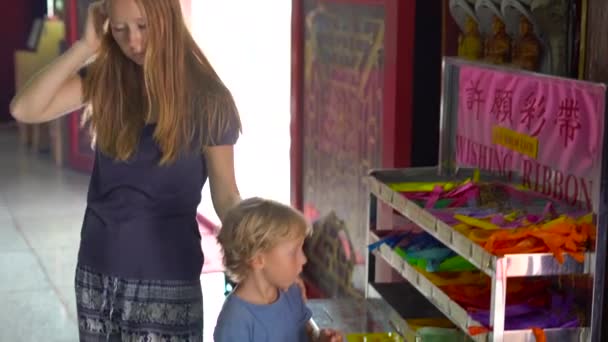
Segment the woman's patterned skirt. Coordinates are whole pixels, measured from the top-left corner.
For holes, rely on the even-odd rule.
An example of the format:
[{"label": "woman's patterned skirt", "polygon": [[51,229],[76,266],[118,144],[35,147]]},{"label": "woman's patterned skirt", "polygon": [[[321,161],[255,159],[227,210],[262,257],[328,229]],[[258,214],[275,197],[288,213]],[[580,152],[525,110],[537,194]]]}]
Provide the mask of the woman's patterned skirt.
[{"label": "woman's patterned skirt", "polygon": [[203,330],[203,302],[200,281],[158,281],[125,279],[104,275],[82,266],[77,266],[75,284],[80,341],[163,342],[201,342]]}]

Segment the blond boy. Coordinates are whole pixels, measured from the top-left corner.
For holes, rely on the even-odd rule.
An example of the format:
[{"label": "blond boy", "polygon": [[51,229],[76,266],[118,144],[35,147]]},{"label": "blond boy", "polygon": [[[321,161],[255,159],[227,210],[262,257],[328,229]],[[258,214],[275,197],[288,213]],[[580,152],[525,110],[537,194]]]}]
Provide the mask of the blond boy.
[{"label": "blond boy", "polygon": [[228,275],[237,285],[234,291],[228,296],[220,314],[214,333],[214,341],[219,342],[282,342],[319,341],[336,342],[344,340],[339,332],[327,329],[316,331],[311,320],[311,312],[304,302],[302,292],[296,282],[306,261],[302,248],[305,239],[310,233],[310,227],[302,215],[288,206],[269,200],[252,198],[245,200],[229,211],[224,220],[218,239],[224,253],[224,264]]}]

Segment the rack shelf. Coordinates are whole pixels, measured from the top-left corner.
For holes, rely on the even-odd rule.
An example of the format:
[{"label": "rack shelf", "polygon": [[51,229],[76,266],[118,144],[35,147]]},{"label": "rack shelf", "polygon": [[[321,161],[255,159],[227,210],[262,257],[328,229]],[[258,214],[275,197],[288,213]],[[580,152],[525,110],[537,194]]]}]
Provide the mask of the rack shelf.
[{"label": "rack shelf", "polygon": [[[591,272],[593,263],[593,253],[585,253],[585,262],[579,263],[567,255],[564,263],[560,264],[551,253],[510,254],[499,257],[491,254],[459,232],[455,230],[450,226],[434,216],[428,211],[409,200],[398,192],[391,189],[387,184],[399,182],[416,181],[453,181],[454,177],[443,177],[437,176],[439,170],[431,168],[415,168],[411,169],[389,170],[373,170],[368,178],[368,182],[371,193],[430,234],[454,251],[459,254],[489,276],[494,276],[498,267],[502,264],[502,273],[505,277],[542,276],[577,274],[587,274]],[[469,175],[464,171],[466,176],[472,175],[472,170]]]},{"label": "rack shelf", "polygon": [[[375,256],[381,258],[386,262],[424,296],[448,318],[468,335],[474,341],[479,342],[492,341],[492,333],[486,333],[474,335],[469,333],[469,327],[480,327],[483,325],[471,319],[464,308],[449,298],[440,288],[436,286],[423,275],[410,265],[398,254],[386,245],[381,245],[381,247],[373,252]],[[588,334],[588,329],[584,328],[579,328],[575,329],[546,329],[545,332],[548,341],[585,341]],[[532,330],[509,330],[504,332],[504,339],[507,341],[536,341]],[[381,240],[374,232],[370,232],[369,238],[369,242],[373,243]],[[406,326],[396,326],[403,330]]]},{"label": "rack shelf", "polygon": [[[508,279],[518,277],[544,277],[543,281],[558,284],[560,276],[568,275],[576,289],[576,300],[587,305],[576,321],[583,326],[576,329],[544,329],[546,340],[567,342],[605,340],[604,331],[605,276],[608,234],[606,183],[608,168],[605,149],[608,139],[605,132],[608,128],[605,85],[519,71],[446,57],[443,67],[439,154],[438,167],[372,170],[366,179],[370,194],[369,224],[382,236],[381,228],[392,229],[394,224],[402,225],[401,218],[393,220],[395,211],[463,258],[489,277],[490,291],[488,334],[470,334],[475,341],[536,341],[531,330],[505,331]],[[452,226],[455,221],[445,215],[468,208],[424,209],[418,199],[411,200],[394,189],[400,183],[424,183],[432,186],[438,183],[457,183],[478,177],[481,182],[524,185],[532,189],[529,197],[495,187],[482,185],[478,194],[482,202],[502,204],[509,200],[509,209],[536,216],[552,209],[559,213],[585,211],[593,213],[595,238],[586,243],[593,243],[578,261],[567,255],[558,260],[553,253],[539,253],[494,255]],[[392,268],[410,283],[437,308],[468,335],[470,327],[482,325],[473,321],[466,310],[449,297],[422,272],[413,267],[384,243],[380,248],[369,253],[367,267],[368,284],[377,282],[377,278],[390,278]],[[559,125],[532,134],[529,126],[524,127],[526,99],[542,98],[542,114],[559,115],[565,100],[562,95],[569,93],[580,106],[586,105],[586,110],[577,107],[581,121],[598,123],[565,144],[558,143],[565,133]],[[508,93],[508,116],[505,120],[497,112],[497,104],[505,98],[504,93]],[[378,235],[370,230],[368,234],[368,245],[379,241]],[[379,272],[375,272],[376,259],[384,260],[389,266],[379,263]],[[441,205],[449,202],[442,199]]]}]

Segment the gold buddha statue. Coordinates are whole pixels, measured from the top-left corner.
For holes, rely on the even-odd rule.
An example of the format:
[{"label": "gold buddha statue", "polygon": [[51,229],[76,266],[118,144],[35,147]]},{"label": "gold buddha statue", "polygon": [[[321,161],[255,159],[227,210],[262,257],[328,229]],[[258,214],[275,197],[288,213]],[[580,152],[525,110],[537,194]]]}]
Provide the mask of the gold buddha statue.
[{"label": "gold buddha statue", "polygon": [[483,54],[483,44],[481,36],[479,30],[477,22],[471,17],[467,15],[464,25],[464,31],[459,35],[458,44],[458,56],[464,59],[471,60],[478,60],[482,58]]},{"label": "gold buddha statue", "polygon": [[511,55],[511,39],[506,32],[506,27],[503,21],[498,16],[493,16],[492,23],[492,35],[487,40],[485,46],[485,60],[490,63],[497,64],[505,64],[509,62]]},{"label": "gold buddha statue", "polygon": [[525,16],[521,16],[519,27],[519,36],[513,47],[512,61],[514,65],[526,70],[534,71],[538,72],[541,54],[541,43],[534,33],[530,22]]}]

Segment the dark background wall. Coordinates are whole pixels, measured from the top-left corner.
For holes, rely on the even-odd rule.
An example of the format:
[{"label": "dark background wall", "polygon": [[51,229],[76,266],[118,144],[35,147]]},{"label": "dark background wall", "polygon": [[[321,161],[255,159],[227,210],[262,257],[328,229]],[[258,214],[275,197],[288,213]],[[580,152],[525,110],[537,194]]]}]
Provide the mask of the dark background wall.
[{"label": "dark background wall", "polygon": [[0,122],[12,120],[9,111],[9,103],[15,92],[14,67],[14,51],[24,47],[33,19],[44,16],[46,12],[46,0],[19,0],[17,1],[10,1],[10,5],[6,4],[1,10],[0,27],[0,68],[4,70],[0,75]]}]

